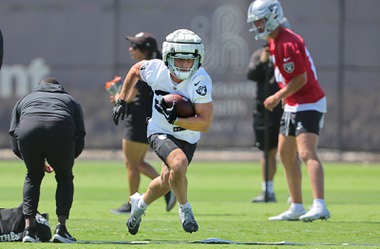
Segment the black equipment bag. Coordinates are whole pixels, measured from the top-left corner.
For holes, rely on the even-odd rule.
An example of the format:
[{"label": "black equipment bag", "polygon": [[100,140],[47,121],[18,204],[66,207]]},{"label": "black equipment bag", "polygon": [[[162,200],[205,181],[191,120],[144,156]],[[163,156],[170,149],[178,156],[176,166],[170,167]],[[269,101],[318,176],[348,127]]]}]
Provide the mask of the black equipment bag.
[{"label": "black equipment bag", "polygon": [[[0,242],[4,242],[21,241],[23,236],[23,232],[25,227],[25,222],[22,210],[22,204],[15,208],[9,208],[11,209],[4,208],[0,208]],[[44,214],[36,213],[36,224],[38,236],[42,242],[46,242],[50,240],[52,236],[50,226],[48,220],[48,214]]]}]

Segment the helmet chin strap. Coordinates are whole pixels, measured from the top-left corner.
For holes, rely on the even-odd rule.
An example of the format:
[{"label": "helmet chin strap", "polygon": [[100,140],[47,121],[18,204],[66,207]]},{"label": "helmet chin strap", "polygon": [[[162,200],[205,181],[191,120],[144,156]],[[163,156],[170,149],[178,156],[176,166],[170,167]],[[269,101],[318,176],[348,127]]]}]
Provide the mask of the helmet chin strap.
[{"label": "helmet chin strap", "polygon": [[257,40],[263,40],[267,41],[268,39],[268,35],[267,35],[263,37],[262,37],[258,35],[256,35],[255,38]]},{"label": "helmet chin strap", "polygon": [[175,67],[175,77],[179,79],[184,80],[190,77],[191,75],[191,68],[188,68],[184,70],[184,68],[181,68]]},{"label": "helmet chin strap", "polygon": [[[265,32],[259,33],[256,31],[255,39],[258,40],[265,40],[267,41],[269,36],[269,32]],[[266,34],[261,34],[264,33]]]}]

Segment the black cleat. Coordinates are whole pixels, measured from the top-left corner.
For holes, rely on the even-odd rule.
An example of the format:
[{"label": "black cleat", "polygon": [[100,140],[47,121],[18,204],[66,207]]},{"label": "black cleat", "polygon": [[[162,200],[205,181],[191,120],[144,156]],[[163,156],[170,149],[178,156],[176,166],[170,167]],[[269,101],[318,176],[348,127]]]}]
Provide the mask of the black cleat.
[{"label": "black cleat", "polygon": [[165,197],[166,207],[166,211],[169,211],[175,206],[176,202],[176,198],[173,192],[174,191],[170,191],[163,197]]},{"label": "black cleat", "polygon": [[128,202],[123,204],[118,208],[116,209],[112,209],[111,212],[115,214],[129,214],[131,211],[131,204]]},{"label": "black cleat", "polygon": [[258,195],[258,196],[253,199],[252,198],[252,202],[256,203],[269,202],[276,202],[275,194],[273,193],[267,193],[267,196],[265,192],[263,192]]},{"label": "black cleat", "polygon": [[55,228],[55,233],[53,237],[53,242],[56,243],[75,243],[76,241],[77,240],[73,237],[72,237],[70,233],[68,232],[66,227],[61,225],[57,225],[56,230]]},{"label": "black cleat", "polygon": [[37,228],[35,227],[28,227],[24,229],[23,235],[22,242],[27,243],[39,243],[41,242],[38,236]]}]

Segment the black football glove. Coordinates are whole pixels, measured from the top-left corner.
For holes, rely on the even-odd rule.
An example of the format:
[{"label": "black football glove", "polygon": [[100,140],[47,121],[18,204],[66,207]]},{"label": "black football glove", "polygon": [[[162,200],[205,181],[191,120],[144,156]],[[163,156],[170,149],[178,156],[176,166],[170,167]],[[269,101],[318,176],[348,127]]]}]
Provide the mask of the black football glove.
[{"label": "black football glove", "polygon": [[127,110],[127,105],[126,101],[122,100],[123,99],[118,99],[115,104],[113,108],[112,114],[113,120],[116,126],[117,125],[118,125],[120,117],[123,121],[124,120]]},{"label": "black football glove", "polygon": [[163,99],[162,99],[158,101],[158,102],[155,106],[157,111],[164,115],[164,116],[168,122],[169,123],[173,125],[177,120],[176,107],[177,109],[177,102],[173,100],[173,104],[171,108],[167,108],[167,107]]}]

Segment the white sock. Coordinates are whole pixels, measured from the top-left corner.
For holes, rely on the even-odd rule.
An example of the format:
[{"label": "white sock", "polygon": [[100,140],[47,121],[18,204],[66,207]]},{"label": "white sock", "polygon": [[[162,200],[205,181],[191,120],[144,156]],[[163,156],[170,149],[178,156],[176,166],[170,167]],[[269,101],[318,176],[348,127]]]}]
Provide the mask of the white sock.
[{"label": "white sock", "polygon": [[298,212],[301,212],[305,210],[304,207],[305,206],[301,203],[291,203],[291,209],[292,209]]},{"label": "white sock", "polygon": [[321,206],[321,207],[325,206],[325,204],[324,199],[314,199],[313,202],[313,206]]},{"label": "white sock", "polygon": [[179,204],[179,206],[182,210],[185,209],[191,208],[190,204],[189,203],[189,202],[184,203],[186,204]]},{"label": "white sock", "polygon": [[265,192],[267,186],[267,192],[270,193],[274,193],[273,186],[273,184],[274,186],[273,181],[268,181],[267,184],[264,180],[262,183],[262,191]]},{"label": "white sock", "polygon": [[144,196],[143,194],[139,200],[138,204],[138,208],[144,210],[148,207],[148,204],[145,203],[143,199],[143,195]]}]

